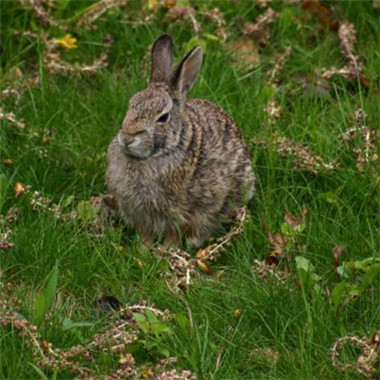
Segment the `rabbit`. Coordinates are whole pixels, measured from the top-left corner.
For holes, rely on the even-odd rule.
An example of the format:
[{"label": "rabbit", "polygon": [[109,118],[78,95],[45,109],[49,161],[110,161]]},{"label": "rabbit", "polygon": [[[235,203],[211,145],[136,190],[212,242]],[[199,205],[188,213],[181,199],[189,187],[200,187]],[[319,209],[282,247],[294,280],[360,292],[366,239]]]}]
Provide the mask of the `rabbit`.
[{"label": "rabbit", "polygon": [[202,61],[202,47],[195,47],[184,57],[180,63],[173,67],[173,41],[170,35],[164,34],[155,41],[151,53],[151,80],[147,88],[131,97],[128,109],[120,130],[109,146],[107,157],[106,181],[109,189],[116,199],[120,213],[126,223],[133,226],[140,232],[143,243],[149,246],[159,237],[163,237],[165,246],[178,247],[183,236],[190,246],[199,247],[218,229],[234,207],[239,206],[253,198],[255,187],[255,175],[252,169],[250,152],[242,135],[232,118],[219,106],[203,99],[187,99],[187,95],[197,80]]}]

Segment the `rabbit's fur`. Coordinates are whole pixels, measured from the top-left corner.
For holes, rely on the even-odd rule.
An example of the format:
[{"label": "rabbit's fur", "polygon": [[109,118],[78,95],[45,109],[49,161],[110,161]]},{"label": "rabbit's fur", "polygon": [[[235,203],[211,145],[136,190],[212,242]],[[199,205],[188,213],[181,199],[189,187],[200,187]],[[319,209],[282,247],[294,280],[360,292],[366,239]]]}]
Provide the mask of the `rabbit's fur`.
[{"label": "rabbit's fur", "polygon": [[244,138],[231,117],[217,105],[201,99],[186,100],[186,95],[196,81],[202,63],[202,51],[200,47],[194,48],[176,67],[172,68],[173,56],[173,43],[170,35],[163,35],[157,39],[152,49],[152,65],[151,82],[146,89],[136,94],[130,99],[128,111],[118,134],[111,143],[108,150],[107,185],[116,198],[121,213],[126,222],[139,230],[145,243],[150,243],[159,236],[164,236],[166,245],[177,246],[181,235],[185,235],[187,243],[197,246],[201,245],[219,227],[233,206],[238,206],[252,198],[254,191],[255,177],[251,167],[251,158]]}]

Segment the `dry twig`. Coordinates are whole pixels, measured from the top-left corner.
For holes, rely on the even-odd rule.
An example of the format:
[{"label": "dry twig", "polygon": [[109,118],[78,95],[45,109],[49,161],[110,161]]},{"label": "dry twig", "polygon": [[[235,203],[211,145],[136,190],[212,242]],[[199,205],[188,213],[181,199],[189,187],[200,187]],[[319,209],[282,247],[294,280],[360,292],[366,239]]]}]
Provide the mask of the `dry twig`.
[{"label": "dry twig", "polygon": [[[380,331],[376,331],[371,337],[365,336],[361,337],[354,335],[350,335],[337,339],[330,350],[330,354],[333,364],[333,366],[338,368],[340,372],[345,373],[348,371],[355,371],[370,379],[375,379],[378,371],[380,340]],[[361,353],[357,358],[356,362],[349,362],[343,363],[339,360],[341,356],[340,352],[346,344],[348,344],[354,347],[361,349]]]},{"label": "dry twig", "polygon": [[128,0],[102,0],[104,1],[99,1],[97,2],[95,7],[90,9],[82,15],[77,24],[78,27],[85,25],[87,26],[93,23],[103,14],[109,9],[114,8],[119,8],[125,6],[128,2]]},{"label": "dry twig", "polygon": [[208,266],[208,262],[215,261],[230,243],[233,238],[243,233],[245,224],[248,218],[248,211],[246,207],[242,208],[239,208],[233,218],[235,222],[234,227],[225,235],[217,239],[216,243],[199,250],[194,258],[187,252],[180,249],[167,249],[162,246],[158,246],[152,250],[153,255],[167,261],[169,265],[169,272],[167,275],[169,289],[173,291],[177,291],[180,289],[187,289],[191,283],[191,278],[194,276],[199,275],[198,267],[205,273],[210,274],[211,272]]},{"label": "dry twig", "polygon": [[356,37],[357,33],[353,24],[348,22],[344,22],[340,24],[338,31],[339,45],[342,55],[349,63],[339,70],[334,67],[330,69],[322,68],[315,71],[324,78],[330,78],[333,76],[340,76],[349,80],[355,80],[359,79],[363,86],[368,89],[368,79],[363,72],[363,64],[361,58],[354,54],[354,47],[357,42],[357,38]]},{"label": "dry twig", "polygon": [[[267,80],[266,85],[272,87],[275,92],[277,88],[279,81],[279,77],[284,67],[287,58],[290,56],[292,48],[288,46],[283,54],[278,54],[275,59],[271,62],[273,66],[270,72]],[[277,105],[275,98],[269,100],[265,108],[265,112],[269,115],[269,125],[274,125],[277,118],[279,118],[283,107]]]},{"label": "dry twig", "polygon": [[365,167],[369,165],[372,162],[377,162],[379,157],[377,143],[378,134],[376,130],[365,125],[365,121],[367,117],[367,115],[364,110],[358,109],[355,113],[355,119],[356,125],[345,132],[341,135],[342,140],[353,146],[356,141],[357,145],[353,147],[353,151],[357,156],[357,168],[362,174],[365,170]]},{"label": "dry twig", "polygon": [[22,129],[25,127],[25,123],[24,119],[17,120],[15,115],[12,112],[6,113],[5,114],[2,108],[0,108],[0,120],[3,119],[13,124],[17,127],[21,129]]},{"label": "dry twig", "polygon": [[50,1],[44,0],[21,0],[21,4],[25,7],[29,7],[33,10],[36,15],[37,19],[42,23],[48,26],[50,26],[57,27],[62,29],[64,28],[62,24],[59,20],[54,19],[50,14],[48,10],[45,9],[44,4],[52,4],[48,2]]},{"label": "dry twig", "polygon": [[257,42],[262,46],[266,46],[268,44],[271,35],[270,30],[270,24],[274,22],[274,21],[279,15],[279,13],[275,11],[271,8],[268,8],[265,12],[257,17],[254,23],[246,22],[243,25],[241,29],[243,34],[247,36]]},{"label": "dry twig", "polygon": [[272,134],[273,141],[256,140],[252,140],[252,143],[256,145],[260,145],[267,149],[273,149],[281,155],[284,156],[291,156],[296,157],[292,165],[296,168],[309,171],[311,174],[316,175],[322,172],[330,172],[341,165],[333,161],[328,163],[324,161],[322,157],[314,153],[309,146],[305,146],[298,143],[283,136],[279,136],[277,133]]}]

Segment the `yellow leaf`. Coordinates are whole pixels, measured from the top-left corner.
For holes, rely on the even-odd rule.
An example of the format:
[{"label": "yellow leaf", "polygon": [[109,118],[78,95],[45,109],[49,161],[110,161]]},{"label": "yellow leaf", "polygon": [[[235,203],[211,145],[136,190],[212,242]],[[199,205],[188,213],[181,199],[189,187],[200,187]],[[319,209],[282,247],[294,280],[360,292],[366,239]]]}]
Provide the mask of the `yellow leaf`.
[{"label": "yellow leaf", "polygon": [[146,9],[147,9],[151,10],[155,8],[157,4],[157,0],[146,0],[143,7]]},{"label": "yellow leaf", "polygon": [[59,39],[54,39],[53,42],[57,44],[67,50],[78,48],[77,44],[76,46],[77,39],[71,36],[73,35],[69,34],[66,34],[63,38]]},{"label": "yellow leaf", "polygon": [[165,0],[164,3],[164,4],[167,9],[174,8],[172,7],[176,6],[176,0]]},{"label": "yellow leaf", "polygon": [[235,310],[234,314],[234,318],[237,320],[239,320],[243,312],[244,311],[240,308],[239,308]]},{"label": "yellow leaf", "polygon": [[209,275],[211,274],[211,271],[205,263],[201,260],[197,260],[197,262],[196,262],[198,267],[204,272]]},{"label": "yellow leaf", "polygon": [[56,7],[52,1],[46,1],[45,4],[46,4],[48,8],[53,9],[57,8]]},{"label": "yellow leaf", "polygon": [[14,165],[15,161],[14,160],[10,158],[7,158],[3,160],[3,163],[6,165],[10,166]]},{"label": "yellow leaf", "polygon": [[154,374],[152,369],[148,367],[145,367],[142,372],[141,374],[143,379],[149,379],[153,378]]},{"label": "yellow leaf", "polygon": [[16,182],[16,183],[13,190],[14,190],[15,198],[19,198],[20,197],[24,194],[25,190],[25,189],[24,185],[20,182]]}]

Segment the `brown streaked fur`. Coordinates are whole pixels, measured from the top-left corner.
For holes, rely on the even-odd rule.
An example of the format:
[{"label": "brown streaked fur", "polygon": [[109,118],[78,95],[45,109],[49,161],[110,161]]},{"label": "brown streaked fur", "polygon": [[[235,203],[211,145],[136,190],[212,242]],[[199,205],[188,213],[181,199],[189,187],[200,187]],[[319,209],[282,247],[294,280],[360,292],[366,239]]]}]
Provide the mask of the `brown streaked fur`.
[{"label": "brown streaked fur", "polygon": [[[152,82],[146,89],[131,98],[129,108],[121,130],[110,145],[108,152],[107,185],[116,198],[120,211],[126,222],[139,230],[145,241],[150,242],[160,236],[164,236],[167,245],[177,245],[182,233],[190,244],[199,246],[214,232],[218,229],[231,207],[240,205],[251,198],[254,192],[255,177],[251,167],[251,159],[247,146],[241,133],[232,119],[222,108],[210,102],[200,99],[186,100],[186,95],[196,80],[202,58],[200,48],[193,49],[176,68],[171,69],[172,57],[164,58],[167,54],[172,54],[172,42],[170,36],[164,35],[157,40],[152,50]],[[163,111],[165,115],[167,109],[170,116],[169,122],[161,123],[157,121]]]}]

